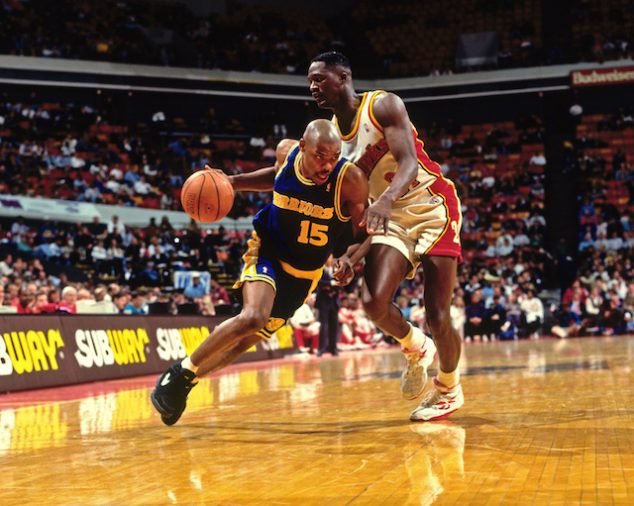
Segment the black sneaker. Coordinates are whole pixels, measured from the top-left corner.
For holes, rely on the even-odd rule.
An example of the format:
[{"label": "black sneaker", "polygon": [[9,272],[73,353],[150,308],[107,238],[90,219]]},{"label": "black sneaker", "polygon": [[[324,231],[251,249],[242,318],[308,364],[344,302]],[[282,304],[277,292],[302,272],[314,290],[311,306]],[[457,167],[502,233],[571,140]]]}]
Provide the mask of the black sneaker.
[{"label": "black sneaker", "polygon": [[164,424],[169,425],[175,424],[181,416],[186,407],[186,400],[190,391],[197,383],[195,373],[186,369],[183,369],[180,363],[175,364],[162,374],[157,381],[155,389],[151,392],[151,401],[157,411],[161,414],[161,418]]}]

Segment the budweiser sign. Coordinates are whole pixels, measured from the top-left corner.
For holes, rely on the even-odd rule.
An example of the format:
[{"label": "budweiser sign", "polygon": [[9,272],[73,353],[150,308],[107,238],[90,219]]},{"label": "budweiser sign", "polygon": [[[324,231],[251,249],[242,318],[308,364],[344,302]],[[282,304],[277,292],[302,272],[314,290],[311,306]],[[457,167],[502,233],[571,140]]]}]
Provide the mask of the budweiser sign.
[{"label": "budweiser sign", "polygon": [[591,86],[634,83],[634,67],[630,66],[629,67],[607,68],[575,71],[571,73],[572,86]]}]

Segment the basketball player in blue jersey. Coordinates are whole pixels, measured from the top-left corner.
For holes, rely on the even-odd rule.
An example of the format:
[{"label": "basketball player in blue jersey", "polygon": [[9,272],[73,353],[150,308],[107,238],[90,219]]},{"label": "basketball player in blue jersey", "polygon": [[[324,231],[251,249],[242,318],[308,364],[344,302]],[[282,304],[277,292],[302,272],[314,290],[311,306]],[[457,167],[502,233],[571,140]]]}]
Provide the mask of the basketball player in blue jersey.
[{"label": "basketball player in blue jersey", "polygon": [[259,211],[253,220],[254,230],[243,259],[244,265],[237,287],[242,289],[243,305],[240,314],[220,323],[189,357],[171,367],[160,376],[151,395],[152,402],[166,426],[176,423],[185,409],[187,396],[199,377],[227,365],[258,341],[268,338],[285,323],[312,293],[321,277],[324,265],[338,243],[348,239],[348,222],[360,231],[368,199],[368,182],[362,171],[341,156],[341,141],[334,125],[325,119],[309,123],[300,142],[283,141],[278,145],[276,166],[229,177],[236,191],[273,191],[273,201]]},{"label": "basketball player in blue jersey", "polygon": [[[357,93],[353,87],[350,63],[340,52],[318,54],[312,61],[307,74],[311,94],[319,107],[334,112],[333,121],[342,140],[342,154],[362,169],[368,178],[371,203],[367,211],[367,230],[372,237],[347,258],[343,256],[339,265],[350,273],[350,266],[367,252],[362,297],[364,308],[372,320],[379,328],[399,341],[407,360],[407,367],[401,378],[401,388],[404,398],[413,399],[423,395],[422,403],[410,415],[411,421],[428,421],[445,417],[463,405],[464,401],[459,375],[458,366],[461,350],[461,339],[451,323],[449,310],[457,275],[457,265],[461,257],[460,230],[462,220],[460,202],[453,183],[442,175],[439,165],[428,157],[422,141],[411,123],[403,101],[396,95],[380,90]],[[393,301],[398,287],[405,278],[413,278],[419,265],[423,267],[425,284],[424,299],[427,321],[438,349],[440,373],[426,389],[427,368],[433,360],[436,349],[435,343],[407,321]]]}]

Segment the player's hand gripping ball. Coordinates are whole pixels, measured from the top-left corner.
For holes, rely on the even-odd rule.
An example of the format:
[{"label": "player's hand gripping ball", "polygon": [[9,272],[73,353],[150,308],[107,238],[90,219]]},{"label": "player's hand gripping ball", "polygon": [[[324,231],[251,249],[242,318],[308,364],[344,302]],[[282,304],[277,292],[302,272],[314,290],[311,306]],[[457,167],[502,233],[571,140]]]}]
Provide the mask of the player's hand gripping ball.
[{"label": "player's hand gripping ball", "polygon": [[202,223],[211,223],[219,220],[226,216],[233,206],[234,198],[234,190],[227,176],[220,170],[208,168],[195,172],[184,183],[181,192],[181,204],[186,213],[195,220]]}]

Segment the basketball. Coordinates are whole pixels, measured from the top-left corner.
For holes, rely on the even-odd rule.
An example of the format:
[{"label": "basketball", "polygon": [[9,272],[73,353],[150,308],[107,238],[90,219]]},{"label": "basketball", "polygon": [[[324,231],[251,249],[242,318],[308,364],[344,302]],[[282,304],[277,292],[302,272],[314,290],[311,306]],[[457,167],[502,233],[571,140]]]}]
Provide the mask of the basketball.
[{"label": "basketball", "polygon": [[181,191],[181,203],[184,210],[190,217],[199,222],[206,223],[215,222],[225,217],[232,208],[234,200],[234,190],[227,176],[219,170],[204,169],[194,173],[185,182]]}]

